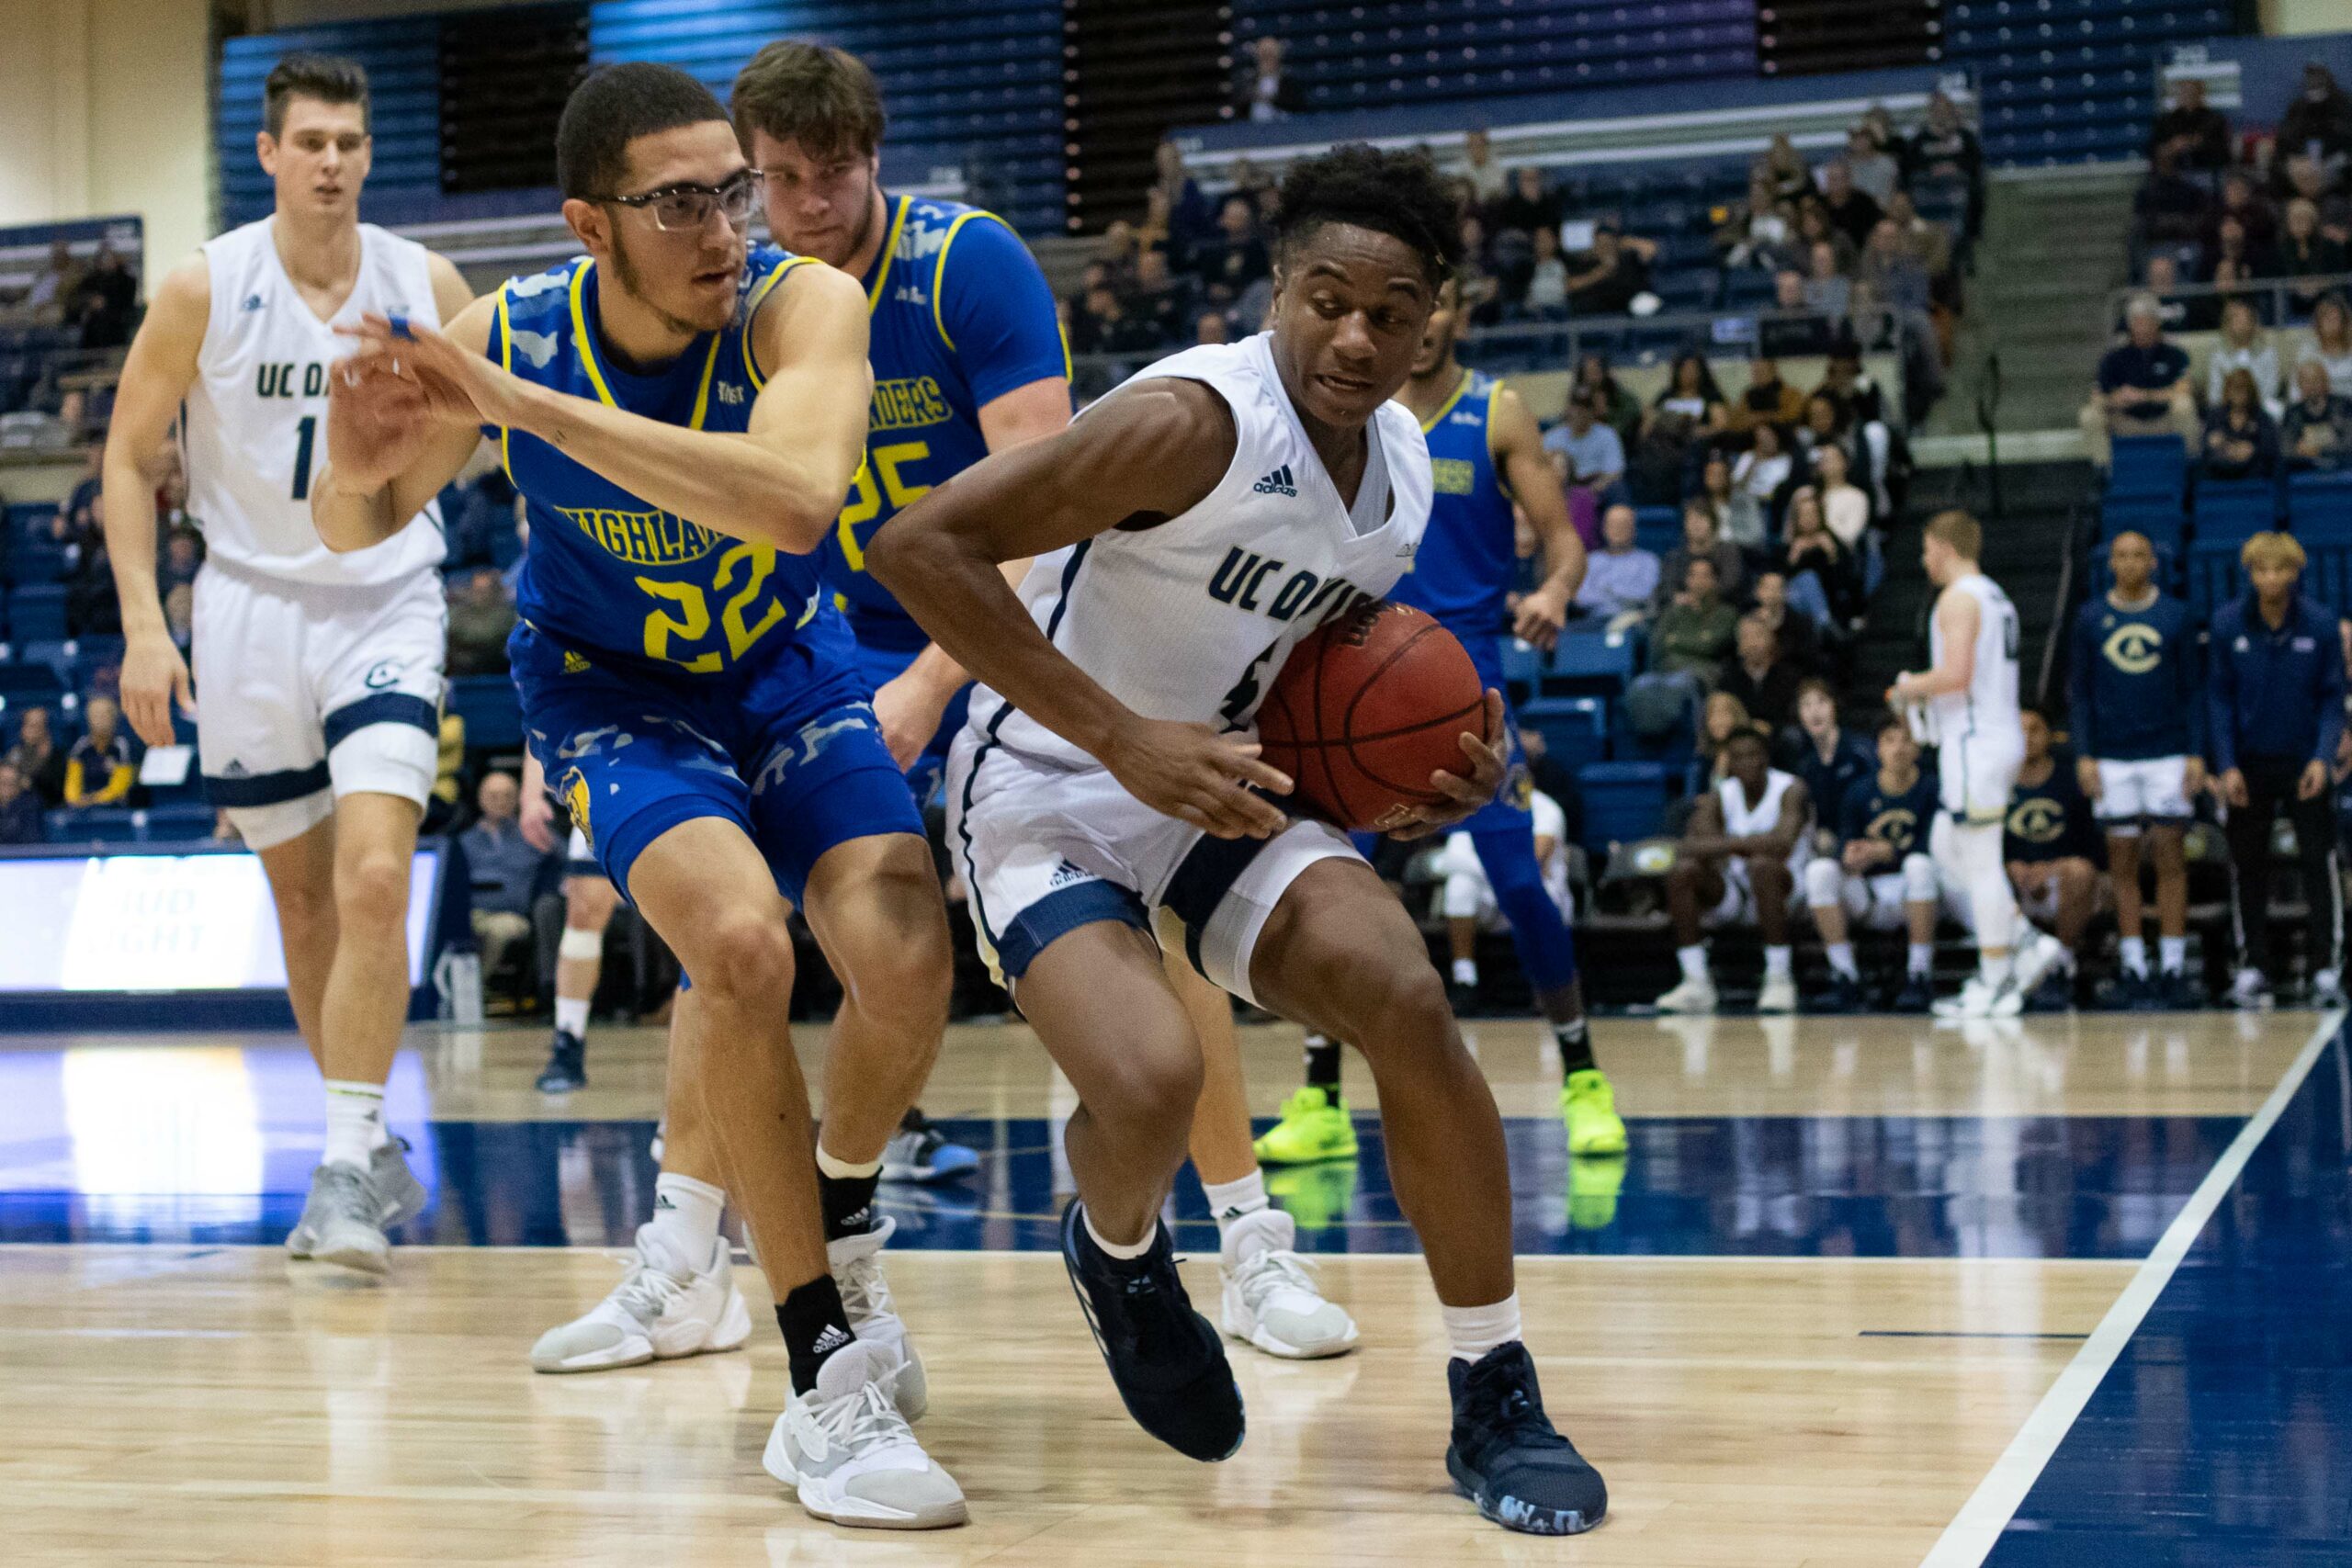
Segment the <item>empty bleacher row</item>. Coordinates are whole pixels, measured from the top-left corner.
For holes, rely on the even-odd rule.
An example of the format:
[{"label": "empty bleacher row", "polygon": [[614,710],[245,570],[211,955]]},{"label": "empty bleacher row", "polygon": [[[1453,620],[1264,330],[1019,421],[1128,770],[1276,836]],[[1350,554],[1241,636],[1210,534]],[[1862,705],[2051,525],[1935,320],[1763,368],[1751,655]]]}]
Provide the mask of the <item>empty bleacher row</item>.
[{"label": "empty bleacher row", "polygon": [[1973,72],[1982,103],[1982,133],[1987,160],[1999,164],[2051,164],[2125,159],[2141,154],[2156,107],[2164,51],[2183,42],[2228,35],[2237,29],[2233,6],[2168,0],[1950,0],[1947,59]]},{"label": "empty bleacher row", "polygon": [[2159,583],[2182,596],[2198,625],[2245,588],[2239,554],[2247,537],[2281,527],[2295,536],[2309,557],[2305,590],[2330,605],[2352,604],[2352,470],[2293,472],[2274,480],[2220,481],[2195,479],[2177,436],[2116,436],[2109,481],[2101,501],[2092,553],[2091,592],[2103,592],[2109,584],[2105,559],[2115,536],[2128,531],[2146,536],[2157,554]]}]

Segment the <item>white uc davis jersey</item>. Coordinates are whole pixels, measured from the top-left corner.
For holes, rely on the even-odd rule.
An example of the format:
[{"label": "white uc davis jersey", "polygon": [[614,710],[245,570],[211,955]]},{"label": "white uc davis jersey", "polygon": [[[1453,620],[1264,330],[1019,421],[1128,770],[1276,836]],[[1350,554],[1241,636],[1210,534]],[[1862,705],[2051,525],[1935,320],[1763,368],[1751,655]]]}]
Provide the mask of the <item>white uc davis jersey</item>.
[{"label": "white uc davis jersey", "polygon": [[[1407,569],[1427,524],[1431,497],[1430,466],[1418,421],[1394,400],[1382,406],[1368,427],[1369,457],[1352,512],[1342,501],[1293,410],[1272,357],[1270,334],[1235,344],[1193,348],[1159,361],[1125,384],[1171,377],[1201,381],[1217,391],[1233,413],[1238,443],[1229,469],[1200,504],[1152,528],[1131,532],[1112,530],[1039,560],[1022,585],[1023,602],[1057,648],[1125,705],[1146,717],[1203,723],[1231,731],[1249,728],[1266,687],[1301,637],[1360,596],[1383,596]],[[1093,768],[1095,761],[982,687],[972,701],[970,726],[1014,752],[1075,768]]]},{"label": "white uc davis jersey", "polygon": [[[1760,800],[1751,807],[1747,800],[1744,787],[1736,777],[1726,776],[1716,785],[1726,837],[1740,838],[1770,834],[1780,825],[1783,802],[1790,789],[1798,782],[1794,775],[1777,769],[1767,769],[1765,787]],[[1810,835],[1800,829],[1789,862],[1792,870],[1801,873],[1808,857]]]},{"label": "white uc davis jersey", "polygon": [[342,585],[385,583],[439,566],[445,553],[440,516],[433,504],[388,539],[365,550],[337,555],[322,545],[311,520],[311,488],[326,458],[327,378],[332,365],[353,350],[334,328],[356,325],[362,314],[401,315],[435,326],[440,325],[424,248],[372,225],[360,225],[361,262],[353,290],[331,322],[320,319],[297,291],[278,255],[268,219],[219,235],[203,246],[210,282],[209,317],[182,423],[190,514],[201,526],[209,556],[277,580]]},{"label": "white uc davis jersey", "polygon": [[[1972,678],[1964,692],[1930,698],[1928,707],[1935,738],[1942,745],[1960,740],[1983,740],[1997,749],[2023,750],[2018,675],[2019,619],[2010,600],[2000,587],[1980,572],[1959,579],[1947,588],[1947,593],[1965,593],[1976,599],[1980,612]],[[1939,668],[1946,658],[1940,619],[1931,619],[1931,661]]]}]

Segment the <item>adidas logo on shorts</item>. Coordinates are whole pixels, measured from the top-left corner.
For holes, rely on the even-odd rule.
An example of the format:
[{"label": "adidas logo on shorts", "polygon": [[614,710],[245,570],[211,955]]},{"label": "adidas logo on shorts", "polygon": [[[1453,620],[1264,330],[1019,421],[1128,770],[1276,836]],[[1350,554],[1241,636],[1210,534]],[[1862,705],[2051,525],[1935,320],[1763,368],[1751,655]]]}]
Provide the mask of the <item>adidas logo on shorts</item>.
[{"label": "adidas logo on shorts", "polygon": [[1253,492],[1295,498],[1297,492],[1289,466],[1285,464],[1262,478],[1253,485]]}]

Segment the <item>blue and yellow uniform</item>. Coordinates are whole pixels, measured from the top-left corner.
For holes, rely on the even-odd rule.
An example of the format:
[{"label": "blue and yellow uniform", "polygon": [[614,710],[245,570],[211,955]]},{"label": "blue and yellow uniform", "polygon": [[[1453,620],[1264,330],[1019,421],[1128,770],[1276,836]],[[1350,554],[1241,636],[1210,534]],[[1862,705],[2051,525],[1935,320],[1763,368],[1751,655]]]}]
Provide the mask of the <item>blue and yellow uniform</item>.
[{"label": "blue and yellow uniform", "polygon": [[[1389,596],[1430,614],[1464,645],[1487,689],[1503,690],[1502,640],[1511,633],[1509,598],[1518,568],[1512,501],[1492,450],[1491,412],[1501,381],[1465,368],[1452,395],[1423,425],[1432,468],[1433,497],[1430,518],[1410,568]],[[1539,994],[1568,985],[1577,976],[1573,939],[1556,906],[1545,893],[1534,855],[1530,773],[1520,744],[1516,716],[1505,714],[1510,766],[1498,797],[1459,827],[1470,833],[1531,985]]]},{"label": "blue and yellow uniform", "polygon": [[[907,504],[988,455],[978,411],[1006,392],[1048,378],[1067,378],[1069,368],[1051,289],[1019,236],[996,216],[961,204],[901,196],[886,198],[887,236],[865,278],[872,321],[869,356],[875,378],[865,461],[822,556],[824,575],[856,639],[861,668],[876,690],[903,671],[930,642],[929,637],[865,568],[865,551],[875,533]],[[908,773],[918,800],[936,787],[949,743],[964,724],[967,695],[960,693],[947,709],[931,745]]]},{"label": "blue and yellow uniform", "polygon": [[[760,845],[786,897],[799,902],[809,870],[825,851],[854,837],[922,829],[919,813],[882,741],[849,630],[821,581],[818,559],[728,537],[653,505],[521,430],[491,428],[510,477],[526,500],[531,535],[516,588],[520,622],[508,646],[528,742],[609,878],[625,893],[634,858],[663,831],[699,816],[734,820]],[[749,328],[767,293],[804,260],[762,246],[750,256],[731,323],[696,338],[670,364],[640,374],[626,370],[605,348],[597,322],[598,272],[586,257],[502,286],[487,354],[523,379],[668,423],[713,432],[743,432],[763,381]]]}]

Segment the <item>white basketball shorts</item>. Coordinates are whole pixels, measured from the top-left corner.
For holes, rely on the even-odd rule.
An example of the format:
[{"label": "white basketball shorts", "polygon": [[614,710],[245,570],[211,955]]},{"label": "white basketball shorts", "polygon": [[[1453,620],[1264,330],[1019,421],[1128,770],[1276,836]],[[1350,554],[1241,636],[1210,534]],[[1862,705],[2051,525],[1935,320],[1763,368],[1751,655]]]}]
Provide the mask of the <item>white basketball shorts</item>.
[{"label": "white basketball shorts", "polygon": [[2137,761],[2097,761],[2101,793],[2095,814],[2112,834],[2130,835],[2144,825],[2184,826],[2194,815],[2186,789],[2188,757],[2176,756]]},{"label": "white basketball shorts", "polygon": [[199,765],[209,800],[227,810],[247,844],[259,851],[296,838],[330,816],[336,797],[361,792],[390,794],[424,806],[436,776],[438,720],[444,688],[447,609],[438,575],[428,571],[386,585],[334,586],[274,580],[215,561],[206,565],[195,582],[192,671],[197,694]]},{"label": "white basketball shorts", "polygon": [[1308,865],[1329,857],[1361,858],[1345,835],[1321,822],[1297,821],[1271,840],[1221,840],[1140,803],[1102,767],[1073,769],[1024,757],[967,728],[955,740],[947,768],[947,841],[964,878],[981,954],[1000,984],[1015,992],[1031,962],[1056,940],[1080,926],[1112,919],[1151,932],[1165,950],[1182,953],[1199,972],[1229,993],[1254,1003],[1249,975],[1256,941],[1283,894]]},{"label": "white basketball shorts", "polygon": [[1946,738],[1940,744],[1939,757],[1940,804],[1955,821],[1974,825],[1999,824],[2006,817],[2023,757],[2022,732],[2012,737],[1961,736]]}]

